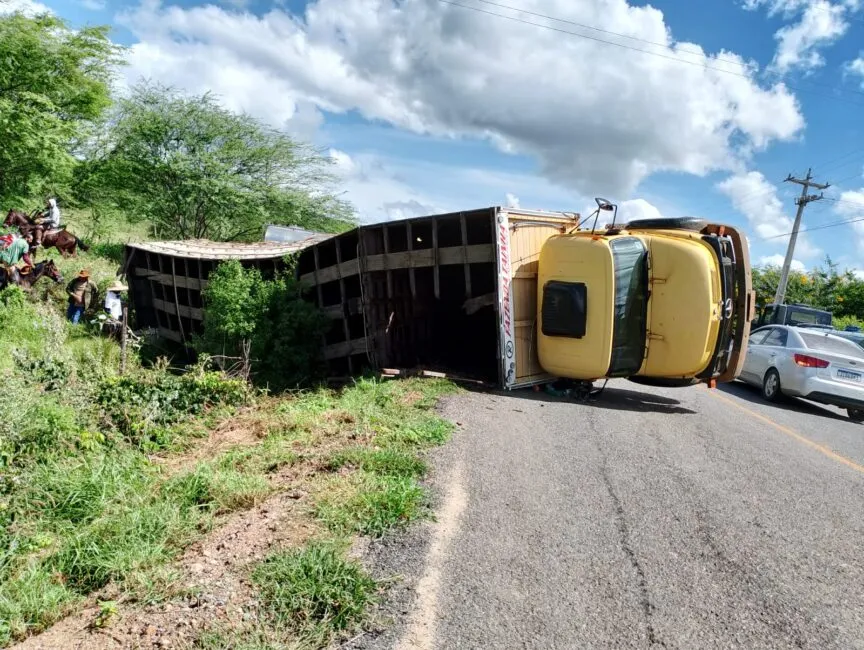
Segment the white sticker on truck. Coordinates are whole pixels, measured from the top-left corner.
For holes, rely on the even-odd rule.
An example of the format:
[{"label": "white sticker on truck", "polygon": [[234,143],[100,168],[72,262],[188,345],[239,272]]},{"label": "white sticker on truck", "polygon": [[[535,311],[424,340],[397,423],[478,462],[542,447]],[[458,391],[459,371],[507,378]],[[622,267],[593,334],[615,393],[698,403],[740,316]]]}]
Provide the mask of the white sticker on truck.
[{"label": "white sticker on truck", "polygon": [[500,211],[497,216],[497,227],[498,271],[499,285],[498,289],[499,311],[500,345],[502,368],[502,376],[504,388],[510,388],[516,381],[515,355],[515,345],[513,333],[512,300],[512,277],[511,268],[509,219],[506,211]]}]

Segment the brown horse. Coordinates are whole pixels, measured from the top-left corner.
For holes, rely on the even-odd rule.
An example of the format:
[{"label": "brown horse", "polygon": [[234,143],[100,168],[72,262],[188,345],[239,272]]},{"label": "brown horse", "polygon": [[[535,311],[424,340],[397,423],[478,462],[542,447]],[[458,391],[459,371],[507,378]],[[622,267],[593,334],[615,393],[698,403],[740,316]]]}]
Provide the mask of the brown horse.
[{"label": "brown horse", "polygon": [[[90,248],[75,235],[62,228],[58,229],[45,231],[42,237],[42,244],[44,248],[56,247],[63,257],[76,256],[76,247],[85,252]],[[8,227],[16,226],[23,235],[34,232],[38,226],[24,212],[16,210],[10,210],[3,225]]]},{"label": "brown horse", "polygon": [[6,288],[10,283],[20,287],[25,291],[29,292],[38,280],[44,277],[49,277],[57,284],[61,283],[63,279],[62,275],[53,260],[38,262],[28,273],[22,274],[17,267],[0,267],[0,290]]}]

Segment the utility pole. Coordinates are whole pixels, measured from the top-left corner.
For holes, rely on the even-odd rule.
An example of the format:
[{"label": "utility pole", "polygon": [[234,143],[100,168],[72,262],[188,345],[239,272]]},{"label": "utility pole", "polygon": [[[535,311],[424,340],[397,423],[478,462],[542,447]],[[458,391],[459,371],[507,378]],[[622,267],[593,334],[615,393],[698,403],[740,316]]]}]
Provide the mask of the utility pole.
[{"label": "utility pole", "polygon": [[788,175],[784,182],[790,182],[802,185],[802,193],[795,201],[798,207],[782,270],[780,279],[774,301],[776,305],[784,302],[790,269],[804,208],[808,203],[822,199],[824,195],[808,194],[809,187],[814,187],[820,190],[827,189],[831,185],[817,183],[812,180],[812,170],[808,168],[807,178],[799,179]]}]

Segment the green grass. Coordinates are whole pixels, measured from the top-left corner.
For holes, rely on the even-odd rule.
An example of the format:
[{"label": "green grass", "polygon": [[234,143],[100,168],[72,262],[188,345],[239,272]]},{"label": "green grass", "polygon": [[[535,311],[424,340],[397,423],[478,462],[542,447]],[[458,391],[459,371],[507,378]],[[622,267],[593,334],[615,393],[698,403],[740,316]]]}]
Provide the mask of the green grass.
[{"label": "green grass", "polygon": [[[300,551],[274,554],[254,571],[268,625],[250,627],[241,637],[212,635],[201,639],[200,648],[282,649],[305,644],[315,646],[362,623],[364,610],[375,600],[376,584],[345,556],[346,537],[356,533],[378,536],[427,514],[426,495],[418,480],[426,473],[423,450],[446,441],[452,429],[432,411],[438,397],[453,390],[448,383],[416,380],[385,382],[363,379],[343,391],[315,390],[265,400],[257,407],[265,425],[257,443],[234,447],[185,469],[166,471],[147,454],[165,458],[194,446],[201,434],[229,415],[236,404],[249,403],[237,386],[197,370],[182,380],[158,367],[146,368],[131,354],[127,379],[118,380],[119,350],[115,341],[98,337],[86,326],[73,327],[65,322],[63,288],[43,281],[29,298],[16,291],[0,293],[0,368],[6,396],[0,402],[0,647],[45,628],[79,606],[93,592],[109,585],[112,596],[154,603],[170,597],[179,582],[171,563],[190,543],[207,533],[222,515],[254,506],[272,494],[277,481],[291,480],[313,499],[310,510],[341,544],[320,542]],[[59,263],[67,279],[85,265],[102,288],[117,272],[121,238],[91,241],[91,253]]]},{"label": "green grass", "polygon": [[425,492],[412,477],[383,476],[363,472],[346,488],[337,488],[326,492],[316,505],[316,515],[328,528],[339,534],[358,533],[378,538],[395,527],[403,526],[424,516],[427,512]]},{"label": "green grass", "polygon": [[363,620],[367,607],[375,601],[377,585],[357,563],[345,559],[343,550],[331,544],[317,542],[297,551],[275,553],[259,565],[252,574],[253,582],[258,588],[265,615],[273,626],[289,630],[302,637],[321,638],[353,628]]},{"label": "green grass", "polygon": [[21,638],[32,632],[37,632],[63,617],[80,598],[68,589],[43,565],[34,565],[26,568],[10,579],[4,580],[0,586],[0,645],[8,645],[12,640]]},{"label": "green grass", "polygon": [[362,447],[352,447],[336,452],[328,459],[327,468],[334,471],[345,467],[362,469],[367,472],[388,476],[409,478],[423,476],[427,470],[426,463],[415,454],[397,449],[373,449]]}]

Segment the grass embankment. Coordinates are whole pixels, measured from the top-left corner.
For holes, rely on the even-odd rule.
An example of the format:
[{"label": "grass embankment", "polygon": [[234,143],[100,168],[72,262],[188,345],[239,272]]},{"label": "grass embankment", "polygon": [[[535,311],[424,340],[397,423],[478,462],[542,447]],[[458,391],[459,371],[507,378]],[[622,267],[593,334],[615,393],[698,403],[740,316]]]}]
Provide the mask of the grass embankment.
[{"label": "grass embankment", "polygon": [[[275,648],[298,641],[315,646],[362,623],[367,604],[375,600],[379,588],[345,553],[354,534],[378,535],[425,515],[425,495],[417,480],[426,472],[421,450],[445,441],[451,429],[430,410],[437,396],[451,388],[442,382],[361,382],[340,392],[320,390],[278,398],[256,395],[243,384],[197,367],[179,376],[162,367],[143,369],[132,360],[130,374],[117,377],[117,345],[83,329],[68,326],[53,305],[28,303],[17,290],[0,295],[0,373],[4,393],[0,402],[0,646],[42,630],[93,598],[125,604],[170,600],[187,587],[175,562],[182,552],[234,514],[287,490],[301,489],[310,496],[301,512],[319,531],[308,546],[279,548],[260,563],[241,567],[257,591],[253,600],[260,604],[241,627],[204,630],[198,647],[237,647],[244,638],[250,647]],[[202,452],[206,438],[240,409],[242,419],[257,423],[254,440]],[[110,626],[114,605],[108,603],[94,626]]]}]

